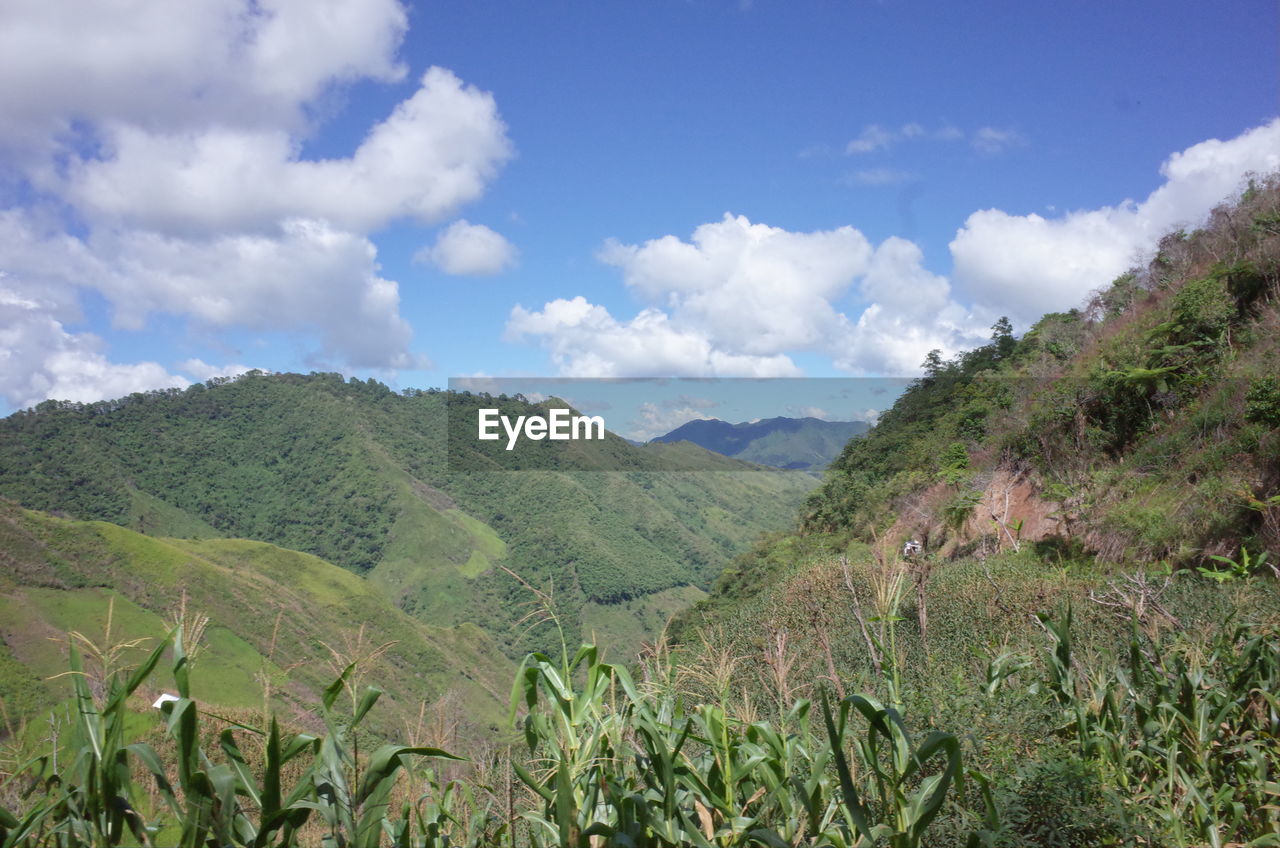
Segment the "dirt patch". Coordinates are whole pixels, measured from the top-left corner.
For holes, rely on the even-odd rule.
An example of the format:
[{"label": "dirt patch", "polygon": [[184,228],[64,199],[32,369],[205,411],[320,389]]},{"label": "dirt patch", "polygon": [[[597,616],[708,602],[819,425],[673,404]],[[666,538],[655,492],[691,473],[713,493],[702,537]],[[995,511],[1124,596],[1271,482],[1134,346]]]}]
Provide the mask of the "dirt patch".
[{"label": "dirt patch", "polygon": [[1000,549],[1051,539],[1071,539],[1074,534],[1073,522],[1061,503],[1043,498],[1041,487],[1029,472],[1002,466],[979,477],[974,483],[981,493],[970,515],[958,529],[947,525],[944,508],[957,497],[957,489],[940,481],[898,505],[898,519],[889,532],[894,540],[919,539],[926,549],[947,558],[954,556],[981,540]]}]

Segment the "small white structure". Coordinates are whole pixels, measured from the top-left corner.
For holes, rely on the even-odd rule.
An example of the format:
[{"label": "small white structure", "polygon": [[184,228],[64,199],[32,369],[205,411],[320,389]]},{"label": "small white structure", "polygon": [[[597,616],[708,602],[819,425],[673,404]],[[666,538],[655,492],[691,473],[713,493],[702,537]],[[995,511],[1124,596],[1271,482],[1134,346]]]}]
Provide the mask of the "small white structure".
[{"label": "small white structure", "polygon": [[902,552],[903,558],[912,558],[922,553],[923,549],[922,545],[917,539],[911,539],[905,543]]},{"label": "small white structure", "polygon": [[165,703],[180,701],[179,697],[170,693],[162,693],[151,706],[155,709],[161,709]]}]

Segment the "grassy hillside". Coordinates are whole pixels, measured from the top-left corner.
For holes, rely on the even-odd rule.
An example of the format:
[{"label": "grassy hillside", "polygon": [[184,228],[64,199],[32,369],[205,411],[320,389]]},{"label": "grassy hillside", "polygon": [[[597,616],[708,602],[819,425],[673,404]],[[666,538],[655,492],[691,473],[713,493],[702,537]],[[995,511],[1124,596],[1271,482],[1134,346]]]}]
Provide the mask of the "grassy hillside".
[{"label": "grassy hillside", "polygon": [[[451,693],[471,706],[471,719],[481,730],[492,731],[501,722],[512,667],[476,626],[438,627],[409,618],[358,576],[315,557],[259,542],[220,539],[194,540],[151,538],[112,524],[60,519],[0,502],[0,693],[11,720],[35,714],[70,695],[67,678],[49,679],[67,669],[67,632],[74,630],[102,644],[111,611],[111,644],[143,639],[155,646],[171,627],[184,603],[188,622],[206,616],[195,695],[208,704],[239,709],[263,709],[263,682],[270,681],[273,707],[295,724],[314,725],[311,704],[349,661],[363,659],[361,670],[387,689],[389,708],[382,714],[383,728],[399,727],[418,714],[419,706]],[[139,663],[142,650],[126,651],[120,661]]]},{"label": "grassy hillside", "polygon": [[[1079,310],[1046,316],[1019,340],[1002,320],[990,344],[947,361],[931,354],[924,372],[867,436],[850,442],[805,506],[801,531],[770,536],[724,571],[708,598],[676,621],[674,667],[691,696],[722,697],[746,715],[767,715],[818,691],[866,692],[899,705],[913,733],[937,728],[963,734],[965,758],[982,772],[996,809],[960,803],[938,822],[938,844],[961,844],[974,821],[1001,822],[986,845],[1272,844],[1280,826],[1272,799],[1280,764],[1274,701],[1250,675],[1273,663],[1280,624],[1280,405],[1280,178],[1252,183],[1240,199],[1215,211],[1201,230],[1167,236],[1151,264],[1122,276]],[[903,556],[903,542],[922,540],[922,555]]]},{"label": "grassy hillside", "polygon": [[1202,229],[1166,236],[1152,262],[1117,279],[1082,309],[1045,316],[1019,341],[1000,328],[992,344],[945,362],[933,358],[917,381],[865,439],[850,443],[806,508],[807,527],[868,536],[872,528],[900,539],[916,535],[949,554],[978,545],[1009,547],[1018,539],[1096,554],[1109,561],[1169,559],[1177,565],[1201,565],[1216,555],[1235,555],[1240,549],[1280,551],[1280,225],[1280,186],[1275,178],[1255,183],[1236,204],[1217,209]]},{"label": "grassy hillside", "polygon": [[[589,604],[593,626],[612,633],[651,633],[635,621],[651,619],[643,598],[704,588],[732,556],[745,549],[760,531],[788,526],[812,479],[759,469],[687,446],[636,448],[615,437],[601,447],[619,473],[565,471],[451,472],[446,461],[446,393],[410,391],[400,395],[373,381],[345,380],[337,375],[254,375],[88,405],[50,402],[0,422],[0,493],[32,508],[80,518],[109,521],[157,536],[249,538],[303,551],[365,576],[408,612],[437,624],[478,623],[513,655],[549,636],[545,628],[528,636],[517,623],[532,593],[503,569],[510,569],[539,590],[551,592],[574,640]],[[679,466],[703,471],[657,472],[669,454],[678,454]],[[529,412],[538,408],[503,398]]]}]

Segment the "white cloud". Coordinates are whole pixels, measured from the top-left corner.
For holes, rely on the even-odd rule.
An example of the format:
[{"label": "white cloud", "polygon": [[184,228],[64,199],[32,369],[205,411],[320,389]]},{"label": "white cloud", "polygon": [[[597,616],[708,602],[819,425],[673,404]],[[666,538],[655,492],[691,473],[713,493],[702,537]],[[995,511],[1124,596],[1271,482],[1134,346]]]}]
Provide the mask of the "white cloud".
[{"label": "white cloud", "polygon": [[991,323],[952,300],[950,281],[923,268],[923,256],[918,246],[904,239],[892,237],[878,247],[860,286],[863,301],[870,304],[862,312],[848,335],[848,342],[837,352],[836,365],[849,372],[904,375],[917,373],[928,350],[938,348],[948,355],[985,342],[985,327]]},{"label": "white cloud", "polygon": [[214,365],[197,358],[190,358],[178,364],[178,370],[201,381],[205,381],[219,377],[234,377],[253,370],[263,370],[240,364],[234,364]]},{"label": "white cloud", "polygon": [[975,131],[971,143],[974,149],[980,153],[987,155],[997,155],[1011,148],[1025,143],[1022,135],[1011,129],[1006,129],[984,126]]},{"label": "white cloud", "polygon": [[58,306],[21,291],[5,278],[0,280],[0,397],[16,408],[26,408],[46,399],[90,402],[156,388],[184,387],[190,383],[183,377],[171,374],[155,362],[123,364],[109,362],[101,352],[101,341],[89,333],[70,334],[55,316]]},{"label": "white cloud", "polygon": [[[625,285],[650,304],[629,321],[618,320],[603,307],[580,297],[551,301],[539,312],[516,306],[508,323],[508,340],[535,339],[548,349],[560,372],[572,376],[799,376],[791,353],[810,350],[830,356],[838,367],[856,373],[914,374],[929,349],[936,347],[953,352],[983,337],[969,313],[951,301],[948,281],[923,269],[920,249],[910,242],[892,237],[874,251],[860,231],[849,228],[798,234],[727,214],[721,221],[699,226],[688,243],[670,235],[635,246],[609,241],[599,255],[602,261],[622,269]],[[836,307],[855,283],[865,305],[854,319]]]},{"label": "white cloud", "polygon": [[1079,306],[1091,291],[1108,283],[1154,247],[1161,235],[1180,226],[1195,226],[1217,204],[1236,192],[1247,172],[1267,173],[1280,169],[1280,122],[1280,118],[1227,141],[1209,140],[1172,155],[1160,168],[1166,182],[1140,203],[1128,200],[1116,205],[1049,218],[1034,214],[1015,216],[993,208],[972,213],[950,244],[956,277],[971,298],[1024,323],[1038,319],[1042,313]]},{"label": "white cloud", "polygon": [[897,140],[897,134],[877,124],[872,124],[865,127],[859,136],[849,142],[846,147],[846,154],[864,154],[886,149]]},{"label": "white cloud", "polygon": [[78,134],[112,121],[160,130],[194,126],[286,126],[302,129],[308,120],[307,106],[335,85],[365,78],[395,82],[406,72],[394,55],[407,28],[407,13],[397,0],[375,0],[354,4],[341,0],[185,0],[180,3],[139,3],[122,0],[69,4],[30,0],[12,0],[5,5],[5,26],[0,29],[0,81],[0,110],[7,118],[0,126],[0,144],[31,153],[42,153],[75,142]]},{"label": "white cloud", "polygon": [[668,311],[677,324],[702,328],[716,348],[735,354],[770,356],[789,350],[822,348],[841,331],[842,319],[832,305],[866,267],[872,251],[866,238],[852,227],[798,234],[726,214],[722,220],[697,227],[688,243],[670,235],[638,245],[624,245],[610,240],[600,254],[601,260],[622,270],[625,284],[654,307]]},{"label": "white cloud", "polygon": [[505,336],[508,341],[520,341],[529,336],[539,340],[549,351],[562,376],[574,377],[685,376],[749,376],[766,377],[799,376],[800,372],[789,357],[780,354],[768,355],[736,354],[717,349],[706,332],[696,326],[680,327],[659,309],[645,309],[630,321],[618,322],[604,307],[590,303],[580,295],[571,300],[559,299],[547,303],[541,311],[530,311],[518,305],[511,312]]},{"label": "white cloud", "polygon": [[284,128],[245,130],[219,126],[160,133],[135,125],[111,125],[104,130],[109,157],[76,158],[59,191],[94,221],[172,233],[195,233],[226,230],[267,231],[279,220],[296,217],[323,219],[338,227],[365,234],[403,216],[433,223],[480,196],[512,151],[492,96],[465,85],[449,71],[433,67],[424,74],[419,91],[396,107],[392,115],[371,129],[351,158],[302,161],[298,156],[298,137]]},{"label": "white cloud", "polygon": [[641,403],[637,411],[638,417],[628,423],[629,429],[625,436],[638,441],[646,441],[666,434],[688,422],[695,420],[708,420],[714,418],[702,410],[691,406],[672,407],[666,404],[660,405],[649,402]]},{"label": "white cloud", "polygon": [[463,219],[453,223],[439,235],[434,245],[419,251],[414,257],[415,261],[433,263],[450,275],[490,275],[497,274],[515,265],[518,257],[518,250],[500,234],[484,225],[474,225]]},{"label": "white cloud", "polygon": [[[8,5],[0,37],[0,183],[26,206],[5,210],[0,196],[0,270],[12,284],[47,292],[41,314],[61,324],[78,318],[80,291],[96,288],[112,303],[116,326],[141,329],[150,313],[165,312],[211,328],[249,328],[296,333],[317,341],[311,357],[343,367],[390,369],[421,365],[424,359],[411,351],[412,332],[399,313],[399,285],[381,277],[370,233],[399,218],[436,223],[480,196],[513,152],[492,96],[464,83],[447,69],[429,68],[415,91],[372,127],[349,157],[304,158],[300,152],[326,118],[341,109],[343,88],[357,80],[400,81],[408,71],[396,55],[409,21],[400,0],[188,0],[179,4],[108,1],[85,5],[16,0]],[[26,337],[50,354],[71,344],[53,332]],[[86,366],[106,386],[114,377]]]},{"label": "white cloud", "polygon": [[948,142],[964,141],[967,137],[974,150],[985,155],[996,155],[1012,147],[1024,144],[1025,140],[1021,134],[1012,129],[983,126],[973,132],[971,138],[965,131],[954,125],[946,124],[931,132],[918,122],[910,122],[895,130],[876,124],[867,125],[860,134],[846,145],[845,151],[847,155],[868,154],[887,150],[901,142],[920,139]]},{"label": "white cloud", "polygon": [[209,327],[241,326],[263,330],[302,330],[317,333],[321,341],[320,356],[359,368],[410,368],[422,363],[408,351],[412,330],[399,314],[399,284],[378,276],[375,246],[365,237],[334,229],[322,221],[293,220],[284,222],[278,237],[244,234],[202,239],[187,239],[137,231],[99,239],[95,246],[99,254],[109,258],[113,274],[98,284],[115,305],[117,325],[140,328],[147,313],[154,311],[188,315]]}]

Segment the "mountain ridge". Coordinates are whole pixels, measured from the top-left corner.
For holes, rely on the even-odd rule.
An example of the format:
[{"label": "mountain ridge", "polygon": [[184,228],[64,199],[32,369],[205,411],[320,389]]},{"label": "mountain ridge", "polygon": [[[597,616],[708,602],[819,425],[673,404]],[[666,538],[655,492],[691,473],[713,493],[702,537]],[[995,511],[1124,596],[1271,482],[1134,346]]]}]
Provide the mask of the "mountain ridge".
[{"label": "mountain ridge", "polygon": [[860,421],[842,422],[825,420],[809,416],[798,418],[777,416],[771,418],[735,423],[714,418],[694,419],[651,441],[658,443],[673,443],[687,441],[717,453],[755,463],[794,470],[820,470],[838,455],[848,441],[867,432],[871,425]]}]

